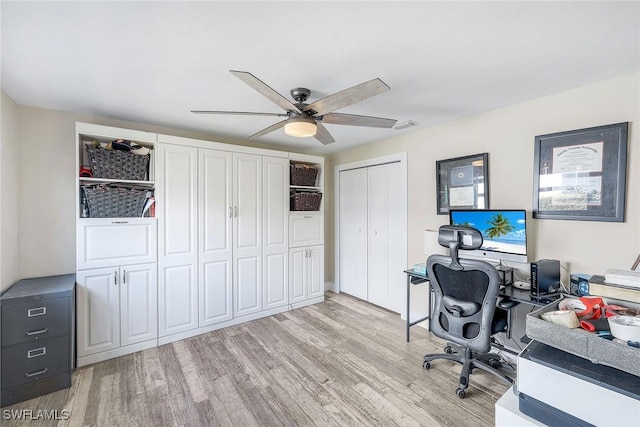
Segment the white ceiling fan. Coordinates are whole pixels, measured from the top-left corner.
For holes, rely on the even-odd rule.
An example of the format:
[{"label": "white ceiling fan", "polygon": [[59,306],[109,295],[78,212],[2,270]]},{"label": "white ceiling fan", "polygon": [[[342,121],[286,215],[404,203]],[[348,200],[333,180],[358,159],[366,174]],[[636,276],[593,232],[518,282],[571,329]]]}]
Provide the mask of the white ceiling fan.
[{"label": "white ceiling fan", "polygon": [[249,72],[230,70],[232,74],[285,110],[285,113],[240,112],[234,111],[190,110],[196,114],[220,114],[270,116],[285,117],[287,118],[250,136],[249,138],[262,136],[283,127],[287,135],[298,137],[308,137],[312,136],[325,145],[336,142],[323,123],[356,126],[386,128],[392,128],[398,120],[376,117],[337,113],[335,111],[384,92],[390,89],[383,81],[378,78],[365,82],[315,101],[310,104],[305,103],[312,92],[306,88],[295,88],[290,91],[292,98],[297,102],[294,104]]}]

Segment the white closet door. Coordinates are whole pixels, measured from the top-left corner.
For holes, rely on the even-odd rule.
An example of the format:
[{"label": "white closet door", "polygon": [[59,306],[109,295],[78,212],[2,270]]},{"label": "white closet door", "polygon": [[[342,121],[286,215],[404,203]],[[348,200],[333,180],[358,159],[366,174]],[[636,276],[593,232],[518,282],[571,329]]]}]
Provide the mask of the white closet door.
[{"label": "white closet door", "polygon": [[396,312],[401,312],[404,293],[403,269],[405,269],[406,249],[401,246],[402,237],[406,228],[405,216],[406,208],[401,205],[403,197],[398,189],[402,188],[399,163],[368,167],[368,207],[369,229],[369,272],[368,301],[375,304]]},{"label": "white closet door", "polygon": [[262,198],[262,157],[257,155],[234,153],[233,158],[234,165],[233,170],[234,219],[233,234],[234,248],[233,252],[234,272],[233,282],[234,292],[234,316],[240,316],[260,311],[262,307]]},{"label": "white closet door", "polygon": [[284,158],[263,157],[263,270],[263,309],[269,309],[286,305],[288,301],[287,285],[288,267],[288,240],[287,236],[288,228],[287,220],[289,160]]},{"label": "white closet door", "polygon": [[158,190],[161,196],[159,200],[159,252],[158,303],[159,335],[164,336],[192,329],[198,327],[197,286],[197,213],[196,209],[197,185],[197,148],[166,144],[160,144],[158,154],[159,172]]},{"label": "white closet door", "polygon": [[203,149],[199,149],[198,199],[199,251],[199,323],[200,327],[231,319],[232,315],[232,224],[233,220],[232,199],[232,156],[231,152]]},{"label": "white closet door", "polygon": [[340,220],[340,291],[367,300],[368,269],[367,264],[367,220],[367,178],[367,168],[362,168],[340,172],[340,210],[339,214]]}]

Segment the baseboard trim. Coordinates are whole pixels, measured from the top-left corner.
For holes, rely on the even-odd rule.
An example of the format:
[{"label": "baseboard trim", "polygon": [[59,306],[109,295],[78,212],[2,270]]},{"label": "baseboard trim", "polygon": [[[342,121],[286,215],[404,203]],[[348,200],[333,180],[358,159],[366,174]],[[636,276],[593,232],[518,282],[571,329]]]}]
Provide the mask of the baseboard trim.
[{"label": "baseboard trim", "polygon": [[90,355],[79,357],[77,359],[77,367],[81,367],[117,357],[152,348],[157,346],[157,340],[153,339],[148,341],[114,349]]},{"label": "baseboard trim", "polygon": [[335,283],[333,282],[325,282],[324,287],[325,291],[331,291],[335,293],[338,293],[337,287]]}]

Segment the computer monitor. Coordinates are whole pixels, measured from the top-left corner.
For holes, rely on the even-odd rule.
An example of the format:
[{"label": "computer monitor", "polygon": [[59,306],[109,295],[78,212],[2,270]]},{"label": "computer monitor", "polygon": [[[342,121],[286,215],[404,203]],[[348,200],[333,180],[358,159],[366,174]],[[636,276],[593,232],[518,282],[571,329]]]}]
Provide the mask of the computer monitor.
[{"label": "computer monitor", "polygon": [[450,224],[468,226],[478,229],[483,237],[483,244],[481,248],[473,251],[460,251],[460,257],[478,258],[501,261],[510,261],[520,263],[528,263],[527,248],[526,210],[463,210],[452,209],[449,213]]}]

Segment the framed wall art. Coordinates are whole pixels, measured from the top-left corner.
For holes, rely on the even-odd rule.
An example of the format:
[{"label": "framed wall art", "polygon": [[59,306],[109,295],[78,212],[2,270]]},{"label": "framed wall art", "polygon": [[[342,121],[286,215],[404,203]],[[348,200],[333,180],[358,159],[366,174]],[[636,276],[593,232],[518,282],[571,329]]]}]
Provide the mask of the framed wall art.
[{"label": "framed wall art", "polygon": [[544,135],[535,137],[534,160],[534,189],[533,218],[551,219],[623,222],[625,210],[628,122]]},{"label": "framed wall art", "polygon": [[488,158],[488,152],[479,154],[436,161],[437,207],[437,214],[448,214],[450,209],[489,209]]}]

